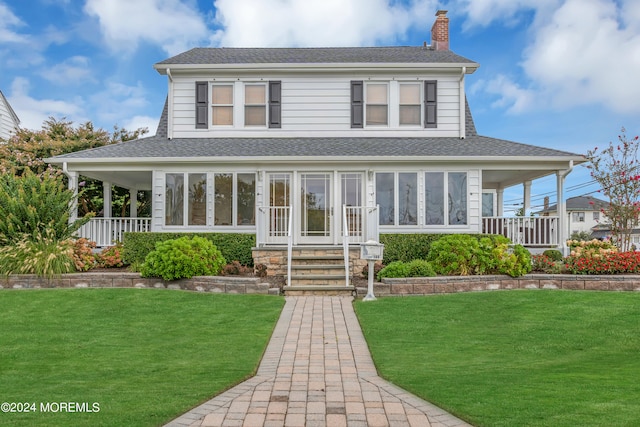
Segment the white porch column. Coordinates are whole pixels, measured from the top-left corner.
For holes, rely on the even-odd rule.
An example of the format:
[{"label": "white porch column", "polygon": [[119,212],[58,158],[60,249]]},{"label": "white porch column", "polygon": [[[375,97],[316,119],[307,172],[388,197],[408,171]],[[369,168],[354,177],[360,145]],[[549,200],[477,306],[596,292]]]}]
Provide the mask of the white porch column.
[{"label": "white porch column", "polygon": [[566,208],[564,197],[564,192],[563,190],[565,177],[569,172],[569,170],[556,170],[557,184],[557,210],[559,219],[558,220],[558,230],[559,246],[564,255],[566,255],[566,242],[568,238],[567,230],[568,231],[567,225]]},{"label": "white porch column", "polygon": [[111,182],[103,181],[103,217],[108,218],[112,217],[112,186]]},{"label": "white porch column", "polygon": [[135,218],[139,217],[138,216],[137,211],[137,195],[138,191],[137,188],[133,188],[129,190],[130,194],[130,217]]},{"label": "white porch column", "polygon": [[523,184],[523,196],[524,200],[523,207],[523,216],[528,216],[531,206],[531,186],[532,182],[530,181],[525,181]]},{"label": "white porch column", "polygon": [[69,222],[70,224],[74,222],[78,219],[78,215],[77,211],[78,205],[77,199],[78,193],[78,176],[79,176],[77,172],[73,172],[65,171],[68,178],[68,189],[72,191],[75,197],[71,204],[70,209]]},{"label": "white porch column", "polygon": [[504,208],[503,203],[504,203],[503,199],[504,193],[504,189],[500,188],[499,187],[496,191],[497,197],[497,214],[496,216],[500,217],[504,216]]}]

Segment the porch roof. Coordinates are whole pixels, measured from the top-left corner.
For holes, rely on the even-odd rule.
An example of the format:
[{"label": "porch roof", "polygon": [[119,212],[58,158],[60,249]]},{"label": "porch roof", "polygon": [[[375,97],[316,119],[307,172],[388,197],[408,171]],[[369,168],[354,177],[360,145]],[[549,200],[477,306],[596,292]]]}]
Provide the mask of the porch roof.
[{"label": "porch roof", "polygon": [[160,136],[155,136],[62,155],[47,159],[50,163],[59,164],[68,161],[75,163],[109,162],[115,160],[122,162],[157,161],[182,159],[203,160],[219,158],[231,159],[286,158],[296,159],[331,158],[350,160],[362,160],[418,158],[432,160],[469,160],[481,158],[494,161],[519,159],[523,160],[541,158],[548,160],[573,160],[576,164],[585,161],[583,156],[568,152],[478,135],[473,135],[461,140],[454,137],[443,138],[357,137],[223,138],[180,138],[170,139]]}]

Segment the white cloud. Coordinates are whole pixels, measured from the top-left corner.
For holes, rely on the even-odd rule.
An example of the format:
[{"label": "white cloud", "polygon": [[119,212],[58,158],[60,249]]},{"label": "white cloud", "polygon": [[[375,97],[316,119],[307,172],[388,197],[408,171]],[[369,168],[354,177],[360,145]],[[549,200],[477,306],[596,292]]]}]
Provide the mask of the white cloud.
[{"label": "white cloud", "polygon": [[394,42],[402,39],[410,27],[423,26],[425,37],[429,35],[437,0],[411,0],[408,5],[400,2],[385,0],[215,0],[214,5],[216,10],[215,23],[221,27],[212,38],[213,44],[230,47],[350,46],[371,45],[377,42]]},{"label": "white cloud", "polygon": [[41,128],[44,121],[52,116],[58,119],[64,117],[75,122],[83,122],[87,120],[82,110],[79,106],[83,104],[82,100],[78,98],[74,99],[70,102],[66,101],[50,99],[37,99],[29,95],[30,84],[28,80],[22,77],[18,77],[13,80],[11,87],[11,93],[7,96],[11,105],[20,119],[22,128],[33,129],[37,130]]},{"label": "white cloud", "polygon": [[[554,108],[561,109],[590,104],[598,104],[618,113],[640,113],[640,3],[636,0],[549,0],[542,1],[520,0],[509,2],[498,0],[464,0],[467,4],[466,9],[469,25],[487,25],[495,21],[507,24],[517,17],[519,12],[534,10],[536,14],[535,19],[529,28],[530,44],[524,49],[521,67],[525,78],[517,81],[499,75],[486,84],[486,92],[500,96],[494,106],[508,108],[510,112],[516,113],[535,108]],[[531,102],[535,91],[536,102]]]},{"label": "white cloud", "polygon": [[101,123],[110,123],[114,125],[120,122],[124,122],[148,106],[148,102],[146,98],[146,92],[141,83],[132,86],[117,82],[107,82],[105,90],[92,95],[89,99],[90,104],[95,106],[95,114]]},{"label": "white cloud", "polygon": [[146,134],[143,137],[151,136],[155,134],[158,125],[159,117],[142,116],[138,115],[123,121],[119,126],[130,131],[134,131],[140,128],[147,128],[150,132]]},{"label": "white cloud", "polygon": [[18,18],[9,8],[6,4],[0,2],[0,43],[24,43],[29,40],[26,36],[15,31],[17,28],[25,25],[23,21]]},{"label": "white cloud", "polygon": [[40,73],[42,77],[57,85],[76,85],[85,82],[95,82],[94,72],[90,67],[90,58],[83,56],[73,56],[58,64],[46,68]]},{"label": "white cloud", "polygon": [[140,42],[147,42],[161,46],[168,54],[173,55],[192,47],[207,38],[208,32],[204,19],[197,10],[177,0],[87,0],[84,9],[85,13],[98,19],[101,31],[106,42],[111,49],[118,52],[133,52]]}]

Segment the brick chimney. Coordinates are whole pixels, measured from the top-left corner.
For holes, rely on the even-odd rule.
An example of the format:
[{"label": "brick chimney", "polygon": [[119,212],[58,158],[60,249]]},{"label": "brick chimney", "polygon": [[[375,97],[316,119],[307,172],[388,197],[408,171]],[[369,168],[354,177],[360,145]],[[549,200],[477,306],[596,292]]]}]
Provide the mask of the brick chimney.
[{"label": "brick chimney", "polygon": [[438,10],[436,14],[436,19],[432,27],[431,32],[431,40],[433,48],[438,51],[443,50],[449,50],[449,19],[450,18],[446,17],[447,11],[445,10]]}]

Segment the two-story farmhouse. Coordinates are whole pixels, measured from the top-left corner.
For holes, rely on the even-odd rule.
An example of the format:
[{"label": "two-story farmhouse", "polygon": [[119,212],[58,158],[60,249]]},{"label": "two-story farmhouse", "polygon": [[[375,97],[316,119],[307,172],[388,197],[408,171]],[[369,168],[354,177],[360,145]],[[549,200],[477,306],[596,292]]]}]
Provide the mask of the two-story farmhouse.
[{"label": "two-story farmhouse", "polygon": [[[465,81],[480,65],[450,51],[446,11],[439,11],[432,29],[431,45],[408,47],[298,48],[196,48],[155,64],[155,70],[167,77],[168,95],[156,136],[56,157],[48,161],[63,167],[75,189],[80,174],[133,190],[151,190],[153,199],[152,218],[119,223],[118,230],[129,226],[156,231],[193,231],[255,233],[259,248],[286,244],[338,246],[346,239],[354,244],[383,233],[499,233],[530,246],[555,246],[563,244],[564,204],[560,204],[557,217],[516,219],[502,217],[502,196],[506,187],[524,183],[525,210],[530,207],[531,180],[552,174],[557,177],[558,200],[563,201],[563,181],[574,165],[585,161],[581,155],[478,135],[465,96]],[[94,224],[107,221],[112,227],[116,220],[95,218]]]},{"label": "two-story farmhouse", "polygon": [[[577,196],[569,198],[565,201],[567,235],[570,236],[575,233],[586,233],[590,234],[595,231],[595,226],[600,230],[608,230],[609,224],[609,220],[602,211],[609,206],[609,202],[590,196]],[[537,213],[543,216],[553,216],[558,215],[558,208],[556,203],[545,208]],[[603,237],[601,232],[594,237]]]},{"label": "two-story farmhouse", "polygon": [[1,90],[0,93],[0,142],[9,140],[12,135],[14,134],[20,123],[21,122]]}]

